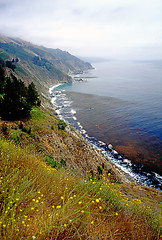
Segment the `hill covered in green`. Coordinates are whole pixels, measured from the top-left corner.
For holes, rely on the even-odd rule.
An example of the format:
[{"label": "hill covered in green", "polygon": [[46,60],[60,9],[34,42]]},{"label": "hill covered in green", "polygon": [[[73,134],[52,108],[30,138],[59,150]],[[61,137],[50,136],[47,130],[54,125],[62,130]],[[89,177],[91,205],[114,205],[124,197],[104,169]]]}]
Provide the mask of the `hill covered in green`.
[{"label": "hill covered in green", "polygon": [[40,92],[47,92],[48,87],[55,84],[65,82],[71,82],[72,78],[68,74],[79,73],[92,68],[91,64],[85,62],[81,60],[67,52],[59,49],[55,49],[38,46],[20,39],[5,37],[0,35],[0,61],[3,63],[4,60],[6,66],[13,70],[15,74],[18,78],[22,78],[26,83],[34,82]]}]

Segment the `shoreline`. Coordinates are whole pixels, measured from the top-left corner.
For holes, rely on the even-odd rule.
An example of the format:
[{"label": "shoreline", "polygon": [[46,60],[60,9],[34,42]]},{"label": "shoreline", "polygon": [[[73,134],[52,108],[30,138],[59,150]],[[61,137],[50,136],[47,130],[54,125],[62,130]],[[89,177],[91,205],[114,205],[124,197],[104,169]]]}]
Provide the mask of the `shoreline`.
[{"label": "shoreline", "polygon": [[[106,158],[108,162],[113,165],[120,174],[125,176],[128,181],[130,181],[134,182],[139,185],[142,185],[156,188],[160,189],[161,188],[158,184],[155,186],[152,184],[153,178],[156,178],[159,182],[160,185],[161,179],[157,173],[154,174],[154,177],[152,174],[152,181],[149,177],[149,173],[148,172],[148,176],[144,176],[142,171],[138,173],[135,171],[131,171],[133,170],[132,166],[135,166],[132,162],[125,157],[121,159],[121,155],[113,149],[112,150],[108,148],[108,144],[104,142],[97,140],[97,138],[91,137],[88,135],[86,131],[82,126],[73,113],[72,117],[71,118],[78,123],[78,128],[71,123],[77,131],[79,131],[82,137],[90,144],[91,144],[93,148],[98,148],[98,150],[102,155],[103,153],[105,160]],[[68,123],[64,117],[59,112],[58,116],[66,122]],[[53,106],[58,106],[56,105],[55,104],[56,96],[51,98],[55,100],[53,102],[51,99]],[[53,89],[56,88],[56,84],[53,88]],[[101,142],[104,144],[99,144],[99,142]],[[62,105],[64,106],[64,104],[62,101]],[[65,91],[64,94],[65,96]],[[67,98],[66,101],[67,103]],[[115,157],[117,156],[118,158]]]},{"label": "shoreline", "polygon": [[61,83],[59,84],[57,84],[49,88],[49,92],[51,95],[53,90],[63,84]]}]

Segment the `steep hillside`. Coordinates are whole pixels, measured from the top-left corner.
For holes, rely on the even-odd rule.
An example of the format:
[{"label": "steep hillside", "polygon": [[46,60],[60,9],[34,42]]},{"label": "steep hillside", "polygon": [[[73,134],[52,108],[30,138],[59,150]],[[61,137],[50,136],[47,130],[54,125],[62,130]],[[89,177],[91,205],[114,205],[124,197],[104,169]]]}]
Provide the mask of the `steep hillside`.
[{"label": "steep hillside", "polygon": [[[28,118],[21,119],[14,121],[4,121],[0,118],[0,239],[10,239],[14,240],[21,239],[56,240],[67,239],[100,239],[116,239],[120,240],[127,239],[133,240],[137,239],[144,240],[161,240],[161,204],[162,194],[159,190],[137,185],[130,177],[120,171],[115,166],[110,163],[108,158],[104,156],[102,152],[86,141],[78,131],[58,118],[54,113],[54,109],[47,108],[43,107],[33,107]],[[57,50],[42,48],[20,40],[13,40],[6,38],[1,38],[0,45],[1,46],[0,53],[1,63],[5,69],[7,75],[11,72],[20,77],[27,82],[33,81],[39,87],[40,93],[48,93],[47,88],[51,85],[60,82],[72,80],[66,73],[85,70],[91,66],[86,63],[84,64],[68,53]],[[1,93],[1,100],[5,96],[4,92]]]},{"label": "steep hillside", "polygon": [[76,74],[89,69],[92,69],[91,63],[85,62],[74,56],[65,51],[59,50],[61,49],[44,48],[47,51],[55,58],[54,63],[52,58],[51,61],[60,69],[64,72],[69,73],[67,74],[75,73],[77,73]]},{"label": "steep hillside", "polygon": [[59,82],[71,82],[72,80],[68,74],[76,73],[84,71],[93,67],[89,64],[73,56],[67,52],[63,51],[59,49],[50,49],[43,47],[38,46],[22,40],[21,39],[17,39],[0,36],[0,59],[5,61],[10,60],[16,67],[14,70],[16,75],[21,78],[28,83],[33,80],[40,92],[47,92],[48,87]]},{"label": "steep hillside", "polygon": [[21,239],[27,240],[36,239],[40,240],[83,239],[99,240],[116,239],[121,240],[128,239],[133,240],[137,239],[144,240],[161,240],[160,226],[161,222],[161,207],[160,203],[162,196],[159,190],[136,185],[135,183],[126,181],[108,161],[99,150],[95,149],[71,126],[60,129],[60,120],[50,112],[36,108],[33,108],[30,119],[16,122],[0,122],[0,160],[1,164],[0,175],[0,239],[10,239],[14,240]]}]

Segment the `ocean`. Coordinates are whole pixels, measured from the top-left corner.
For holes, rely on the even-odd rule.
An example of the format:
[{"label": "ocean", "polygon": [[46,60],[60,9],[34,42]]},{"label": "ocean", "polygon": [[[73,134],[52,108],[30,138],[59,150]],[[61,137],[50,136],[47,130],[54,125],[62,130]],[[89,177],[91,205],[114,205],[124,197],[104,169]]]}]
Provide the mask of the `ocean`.
[{"label": "ocean", "polygon": [[[63,84],[53,89],[52,93],[53,97],[52,102],[59,107],[57,111],[61,118],[78,129],[86,139],[102,150],[106,155],[110,157],[110,160],[134,177],[135,180],[141,184],[162,189],[162,61],[149,61],[145,62],[139,61],[134,62],[120,61],[109,61],[107,62],[92,63],[94,69],[76,76],[71,76],[76,79],[73,83]],[[109,149],[109,144],[113,145],[113,150]]]}]

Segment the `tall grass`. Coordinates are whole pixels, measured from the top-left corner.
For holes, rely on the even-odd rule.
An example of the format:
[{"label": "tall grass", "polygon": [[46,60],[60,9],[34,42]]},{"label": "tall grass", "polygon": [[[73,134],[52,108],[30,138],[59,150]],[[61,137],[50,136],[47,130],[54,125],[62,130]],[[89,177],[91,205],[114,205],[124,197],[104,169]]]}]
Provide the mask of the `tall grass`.
[{"label": "tall grass", "polygon": [[150,209],[143,205],[139,199],[130,200],[120,190],[120,185],[115,184],[110,182],[108,178],[104,175],[98,180],[97,175],[92,178],[87,171],[87,178],[81,177],[69,170],[64,168],[56,169],[46,165],[44,159],[33,154],[27,149],[15,145],[2,138],[0,140],[0,196],[0,233],[1,239],[10,239],[14,240],[21,239],[111,239],[160,239],[160,220],[155,217]]}]

